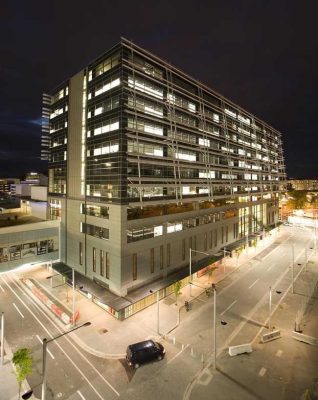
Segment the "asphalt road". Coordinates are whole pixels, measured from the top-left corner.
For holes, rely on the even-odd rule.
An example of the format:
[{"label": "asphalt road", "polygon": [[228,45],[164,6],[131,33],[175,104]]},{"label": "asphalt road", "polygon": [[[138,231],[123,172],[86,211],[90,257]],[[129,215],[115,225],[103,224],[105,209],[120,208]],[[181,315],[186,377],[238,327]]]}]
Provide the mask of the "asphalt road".
[{"label": "asphalt road", "polygon": [[[124,360],[106,360],[88,354],[73,343],[71,333],[48,344],[47,360],[47,399],[76,399],[80,400],[115,399],[119,397],[130,400],[145,399],[210,399],[211,389],[218,381],[209,367],[202,372],[203,361],[208,364],[212,359],[213,296],[208,297],[204,294],[199,297],[191,300],[191,312],[181,311],[181,325],[163,342],[167,355],[163,361],[151,363],[135,371],[128,368]],[[266,249],[253,259],[253,249],[250,253],[251,261],[237,270],[217,285],[217,313],[216,328],[218,367],[234,379],[235,373],[225,367],[237,368],[237,378],[244,373],[238,361],[230,364],[225,354],[226,346],[251,342],[268,322],[269,310],[269,287],[272,287],[272,311],[276,309],[286,294],[291,282],[291,245],[294,245],[295,262],[294,277],[304,268],[305,246],[310,254],[309,243],[310,235],[308,231],[295,232],[291,229],[285,229],[286,233],[280,236],[279,243]],[[34,361],[34,372],[28,383],[34,388],[37,398],[41,397],[42,346],[41,341],[44,337],[51,338],[62,332],[59,326],[31,296],[14,273],[0,275],[0,295],[1,307],[6,317],[6,338],[13,351],[24,346],[32,349]],[[256,394],[237,384],[236,389],[242,391],[242,399],[258,398]],[[219,394],[219,399],[232,398],[230,393],[225,397]],[[248,363],[246,370],[255,364]]]}]

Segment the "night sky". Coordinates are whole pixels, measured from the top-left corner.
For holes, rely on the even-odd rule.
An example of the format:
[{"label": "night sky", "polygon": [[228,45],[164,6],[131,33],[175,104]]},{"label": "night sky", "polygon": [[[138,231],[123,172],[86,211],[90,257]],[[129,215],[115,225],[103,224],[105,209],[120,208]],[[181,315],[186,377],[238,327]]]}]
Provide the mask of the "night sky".
[{"label": "night sky", "polygon": [[18,177],[32,170],[47,171],[47,164],[40,160],[40,149],[42,92],[49,92],[61,82],[79,71],[88,63],[114,45],[123,36],[171,63],[236,103],[282,132],[288,177],[303,178],[318,178],[317,156],[318,144],[317,128],[318,124],[318,1],[229,0],[215,1],[163,1],[123,1],[91,0],[29,1],[1,0],[0,8],[0,177]]}]

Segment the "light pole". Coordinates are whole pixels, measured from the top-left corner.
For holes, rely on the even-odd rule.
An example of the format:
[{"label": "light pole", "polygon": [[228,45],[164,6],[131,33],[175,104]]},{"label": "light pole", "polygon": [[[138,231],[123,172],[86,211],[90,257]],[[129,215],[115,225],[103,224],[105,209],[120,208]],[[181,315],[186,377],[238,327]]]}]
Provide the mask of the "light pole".
[{"label": "light pole", "polygon": [[[157,332],[158,336],[160,334],[159,329],[159,289],[156,293],[156,297],[157,309]],[[150,292],[151,293],[153,294],[154,293],[151,289]]]},{"label": "light pole", "polygon": [[2,312],[1,317],[1,364],[3,367],[4,363],[4,312]]},{"label": "light pole", "polygon": [[291,250],[292,258],[291,272],[292,274],[292,287],[291,285],[292,290],[292,294],[294,294],[294,244],[291,245],[292,252]]},{"label": "light pole", "polygon": [[74,326],[76,325],[75,316],[75,271],[73,267],[72,269],[72,316],[73,314],[72,322],[72,326]]},{"label": "light pole", "polygon": [[213,319],[213,368],[215,371],[216,367],[216,348],[217,344],[216,343],[216,288],[215,284],[212,284],[212,286],[214,293],[214,300]]},{"label": "light pole", "polygon": [[271,330],[271,318],[272,302],[272,294],[271,287],[269,287],[269,318],[268,325],[270,332]]},{"label": "light pole", "polygon": [[190,279],[189,286],[189,293],[190,297],[192,296],[191,292],[192,280],[192,250],[190,246],[189,251],[189,275]]},{"label": "light pole", "polygon": [[196,250],[195,250],[190,247],[189,250],[189,273],[190,277],[189,288],[190,297],[193,295],[191,295],[192,277],[192,252],[203,254],[209,256],[211,256],[211,254],[204,252]]},{"label": "light pole", "polygon": [[226,267],[225,263],[225,260],[226,254],[231,254],[231,252],[225,249],[227,248],[225,246],[223,249],[223,272],[225,276],[225,265]]},{"label": "light pole", "polygon": [[46,398],[46,353],[47,345],[48,343],[57,339],[72,332],[73,331],[79,329],[79,328],[91,325],[91,322],[87,322],[83,324],[74,328],[55,337],[48,340],[49,339],[44,338],[42,343],[43,343],[42,364],[42,391],[41,400],[45,400]]}]

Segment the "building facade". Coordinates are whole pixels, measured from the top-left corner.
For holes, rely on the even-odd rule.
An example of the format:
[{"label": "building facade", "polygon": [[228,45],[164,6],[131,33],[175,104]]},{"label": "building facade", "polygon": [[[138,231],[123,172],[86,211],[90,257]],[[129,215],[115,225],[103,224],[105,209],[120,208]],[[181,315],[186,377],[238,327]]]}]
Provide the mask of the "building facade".
[{"label": "building facade", "polygon": [[290,190],[301,190],[318,191],[318,180],[316,179],[289,179],[287,182],[287,188]]},{"label": "building facade", "polygon": [[61,261],[120,296],[124,296],[138,287],[168,276],[174,271],[189,267],[189,248],[193,249],[193,261],[198,260],[205,256],[198,251],[214,254],[243,240],[276,224],[278,216],[278,197],[285,180],[285,171],[281,133],[209,88],[154,55],[122,38],[120,43],[60,85],[49,95],[45,96],[45,106],[49,111],[49,219],[61,219]]}]

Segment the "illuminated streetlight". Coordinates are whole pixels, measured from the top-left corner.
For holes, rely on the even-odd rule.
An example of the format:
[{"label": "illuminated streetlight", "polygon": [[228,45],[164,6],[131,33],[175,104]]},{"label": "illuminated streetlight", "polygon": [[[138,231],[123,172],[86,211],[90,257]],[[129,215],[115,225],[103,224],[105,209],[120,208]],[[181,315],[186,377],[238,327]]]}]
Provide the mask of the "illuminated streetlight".
[{"label": "illuminated streetlight", "polygon": [[[158,336],[160,334],[159,331],[159,289],[156,293],[157,310],[157,332]],[[153,290],[150,290],[150,293],[154,294],[152,293],[154,293]]]}]

